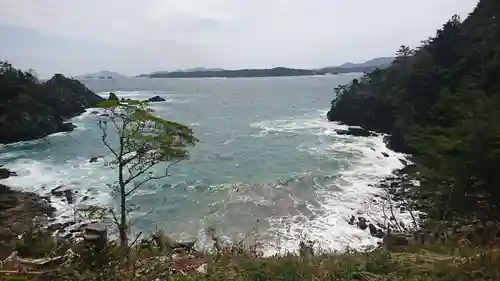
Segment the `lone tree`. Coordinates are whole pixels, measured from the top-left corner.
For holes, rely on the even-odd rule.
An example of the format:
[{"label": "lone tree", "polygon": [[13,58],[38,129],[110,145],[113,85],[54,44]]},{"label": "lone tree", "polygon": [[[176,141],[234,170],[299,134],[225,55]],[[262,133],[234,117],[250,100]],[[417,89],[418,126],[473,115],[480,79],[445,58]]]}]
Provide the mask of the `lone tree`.
[{"label": "lone tree", "polygon": [[[118,176],[117,182],[108,185],[120,201],[118,217],[115,211],[110,210],[118,229],[121,246],[129,245],[127,234],[129,226],[127,218],[130,208],[127,204],[127,198],[139,188],[150,181],[162,179],[168,176],[168,170],[172,165],[190,157],[187,148],[195,145],[198,141],[190,128],[181,124],[166,120],[154,115],[153,110],[147,107],[147,102],[141,101],[129,101],[122,103],[115,100],[106,100],[99,106],[106,109],[107,115],[98,122],[102,134],[101,138],[102,142],[111,152],[114,157],[110,164],[117,168]],[[164,164],[164,171],[158,174],[154,173],[151,169]]]}]

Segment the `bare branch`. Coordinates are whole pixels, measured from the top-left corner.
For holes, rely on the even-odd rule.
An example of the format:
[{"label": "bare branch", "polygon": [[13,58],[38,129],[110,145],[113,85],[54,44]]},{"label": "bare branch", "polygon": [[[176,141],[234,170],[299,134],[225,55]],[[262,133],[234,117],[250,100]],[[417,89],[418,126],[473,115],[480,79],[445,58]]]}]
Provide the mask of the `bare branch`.
[{"label": "bare branch", "polygon": [[101,140],[105,146],[109,149],[116,158],[118,158],[118,156],[116,152],[110,145],[107,141],[107,122],[98,122],[99,126],[102,132],[102,135]]},{"label": "bare branch", "polygon": [[131,251],[130,250],[135,244],[142,235],[142,232],[141,232],[137,235],[136,236],[132,243],[129,245],[128,250],[127,252]]},{"label": "bare branch", "polygon": [[141,186],[146,183],[153,180],[158,180],[166,177],[169,175],[168,170],[169,172],[169,168],[175,164],[176,164],[183,160],[181,159],[169,164],[165,169],[165,173],[163,175],[159,176],[149,176],[144,180],[134,185],[134,189],[133,187],[128,193],[127,191],[126,196],[128,196],[136,190]]},{"label": "bare branch", "polygon": [[120,223],[114,211],[112,211],[114,210],[110,208],[110,212],[112,215],[114,222],[115,223],[118,228],[120,224]]},{"label": "bare branch", "polygon": [[[124,185],[126,185],[133,181],[134,180],[138,177],[145,173],[145,172],[160,162],[154,161],[152,161],[152,162],[145,166],[140,169],[136,174],[131,176],[126,180],[124,181]],[[127,194],[128,196],[128,193]]]}]

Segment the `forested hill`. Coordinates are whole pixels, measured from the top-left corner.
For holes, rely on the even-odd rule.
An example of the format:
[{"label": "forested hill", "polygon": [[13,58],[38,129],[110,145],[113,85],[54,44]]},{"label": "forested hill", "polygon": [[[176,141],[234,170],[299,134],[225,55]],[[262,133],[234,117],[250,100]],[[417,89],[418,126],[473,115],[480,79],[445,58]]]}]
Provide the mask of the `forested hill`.
[{"label": "forested hill", "polygon": [[66,119],[79,115],[87,108],[92,106],[103,99],[76,80],[67,78],[60,74],[56,74],[49,81],[41,82],[31,73],[19,70],[8,63],[0,61],[0,143],[6,143],[36,139],[58,132],[73,130],[74,126],[70,123],[64,123]]},{"label": "forested hill", "polygon": [[473,12],[463,22],[456,16],[447,22],[436,34],[414,50],[404,46],[399,50],[396,59],[389,68],[375,71],[350,84],[336,88],[337,95],[328,114],[328,119],[352,125],[358,125],[393,135],[387,140],[391,148],[401,151],[412,153],[417,165],[418,178],[422,181],[418,193],[433,203],[435,215],[443,219],[455,217],[500,220],[500,114],[500,0],[481,0]]}]

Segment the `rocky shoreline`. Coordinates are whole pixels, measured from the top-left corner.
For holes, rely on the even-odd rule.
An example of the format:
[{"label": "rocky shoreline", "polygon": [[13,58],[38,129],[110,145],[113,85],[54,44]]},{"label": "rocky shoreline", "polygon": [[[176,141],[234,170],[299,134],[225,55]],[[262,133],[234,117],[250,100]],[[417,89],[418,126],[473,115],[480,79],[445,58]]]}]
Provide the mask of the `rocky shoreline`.
[{"label": "rocky shoreline", "polygon": [[[371,203],[375,205],[383,206],[384,211],[382,215],[368,214],[359,211],[353,214],[347,221],[350,225],[355,226],[364,231],[368,231],[372,237],[382,239],[388,231],[395,233],[408,232],[410,229],[419,228],[419,222],[426,215],[418,211],[410,209],[409,203],[413,197],[415,184],[409,176],[409,172],[415,167],[408,159],[398,159],[405,167],[393,171],[391,175],[387,176],[382,180],[374,184],[373,186],[382,190],[383,192],[374,196],[374,198],[370,199]],[[344,130],[337,130],[336,134],[343,135],[348,135],[356,137],[362,137],[379,136],[380,134],[364,128],[356,126],[350,126]],[[411,223],[405,223],[397,218],[402,215],[411,216]],[[390,138],[387,136],[383,138],[386,142],[386,147],[391,150],[395,151],[387,141]],[[385,157],[391,157],[386,152],[380,152]]]},{"label": "rocky shoreline", "polygon": [[[15,190],[5,185],[0,183],[0,219],[1,223],[0,232],[0,259],[7,257],[12,251],[11,241],[16,237],[33,228],[38,218],[39,222],[44,224],[52,219],[56,211],[51,205],[49,201],[39,195],[34,193]],[[5,179],[5,171],[9,172],[11,176],[15,176],[15,172],[11,172],[4,168],[1,168],[2,174],[2,179]]]}]

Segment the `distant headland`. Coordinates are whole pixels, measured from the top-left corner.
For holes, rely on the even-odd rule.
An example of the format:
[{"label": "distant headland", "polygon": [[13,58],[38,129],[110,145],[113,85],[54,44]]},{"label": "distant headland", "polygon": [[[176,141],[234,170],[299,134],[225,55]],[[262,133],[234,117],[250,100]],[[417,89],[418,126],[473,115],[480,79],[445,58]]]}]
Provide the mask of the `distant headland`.
[{"label": "distant headland", "polygon": [[358,73],[370,72],[377,68],[388,68],[394,59],[393,57],[382,57],[370,60],[363,63],[346,63],[339,66],[325,67],[317,69],[298,69],[294,68],[280,67],[261,69],[247,69],[229,70],[218,68],[207,69],[205,68],[197,68],[185,70],[178,70],[170,72],[166,71],[159,71],[152,73],[139,75],[136,77],[149,78],[208,78],[212,77],[227,78],[250,77],[272,77],[295,76],[325,75],[329,74],[352,73]]}]

